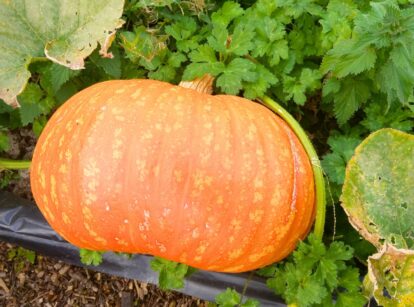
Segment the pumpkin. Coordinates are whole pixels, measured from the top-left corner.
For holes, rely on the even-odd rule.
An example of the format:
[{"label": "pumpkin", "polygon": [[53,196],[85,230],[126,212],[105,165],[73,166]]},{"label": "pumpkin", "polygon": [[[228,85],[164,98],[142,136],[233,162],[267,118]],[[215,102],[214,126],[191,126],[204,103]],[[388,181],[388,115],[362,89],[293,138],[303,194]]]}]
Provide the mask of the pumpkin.
[{"label": "pumpkin", "polygon": [[114,80],[95,84],[76,94],[55,112],[44,129],[35,148],[31,169],[31,184],[34,197],[42,213],[53,228],[65,239],[78,247],[95,250],[148,254],[183,263],[201,269],[225,272],[242,272],[262,267],[284,258],[294,249],[298,241],[304,238],[310,229],[315,215],[315,197],[313,175],[309,159],[297,137],[283,120],[262,105],[243,98],[229,95],[209,95],[200,84],[193,89],[152,80]]}]

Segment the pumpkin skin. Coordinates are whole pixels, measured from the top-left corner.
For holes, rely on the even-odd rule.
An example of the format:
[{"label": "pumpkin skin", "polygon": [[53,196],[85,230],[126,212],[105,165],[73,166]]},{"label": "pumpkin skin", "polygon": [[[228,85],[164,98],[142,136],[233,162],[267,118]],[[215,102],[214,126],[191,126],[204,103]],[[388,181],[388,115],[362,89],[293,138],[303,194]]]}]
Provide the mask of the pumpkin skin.
[{"label": "pumpkin skin", "polygon": [[242,272],[262,267],[286,257],[307,234],[315,218],[315,200],[313,174],[309,160],[298,139],[284,121],[263,106],[243,98],[229,95],[212,95],[154,80],[117,80],[98,83],[76,94],[55,112],[44,129],[35,148],[31,169],[31,184],[34,197],[41,211],[52,227],[66,240],[81,248],[155,255],[202,269],[225,272]]}]

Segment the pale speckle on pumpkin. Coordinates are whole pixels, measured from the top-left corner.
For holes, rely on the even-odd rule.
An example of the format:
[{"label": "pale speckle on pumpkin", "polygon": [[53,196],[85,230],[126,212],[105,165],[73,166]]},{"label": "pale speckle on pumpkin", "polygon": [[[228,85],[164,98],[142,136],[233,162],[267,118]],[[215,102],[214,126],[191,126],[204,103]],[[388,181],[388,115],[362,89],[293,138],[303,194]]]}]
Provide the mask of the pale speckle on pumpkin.
[{"label": "pale speckle on pumpkin", "polygon": [[58,172],[64,174],[68,173],[67,172],[67,166],[65,164],[61,164],[63,165],[60,165]]},{"label": "pale speckle on pumpkin", "polygon": [[232,219],[230,225],[237,231],[239,231],[241,228],[241,221],[237,219]]},{"label": "pale speckle on pumpkin", "polygon": [[54,215],[46,205],[43,209],[45,214],[48,219],[49,219],[53,222],[55,221],[55,217]]},{"label": "pale speckle on pumpkin", "polygon": [[71,162],[72,158],[72,152],[69,150],[68,149],[65,153],[65,157],[67,161],[67,162]]},{"label": "pale speckle on pumpkin", "polygon": [[59,140],[59,142],[58,146],[61,147],[62,146],[65,139],[65,138],[64,134]]},{"label": "pale speckle on pumpkin", "polygon": [[180,95],[176,97],[176,100],[179,102],[184,102],[185,98],[182,96]]},{"label": "pale speckle on pumpkin", "polygon": [[39,181],[42,188],[45,189],[46,185],[45,175],[43,171],[44,170],[39,170]]},{"label": "pale speckle on pumpkin", "polygon": [[165,246],[166,245],[161,244],[160,242],[156,241],[156,244],[160,251],[160,252],[165,253],[167,250]]},{"label": "pale speckle on pumpkin", "polygon": [[129,222],[128,219],[125,219],[124,222],[126,224],[130,223]]},{"label": "pale speckle on pumpkin", "polygon": [[84,225],[90,235],[94,237],[97,237],[97,233],[96,232],[92,230],[91,226],[89,224],[85,222]]},{"label": "pale speckle on pumpkin", "polygon": [[83,174],[87,177],[92,177],[96,176],[100,173],[100,169],[98,168],[96,160],[95,160],[91,158],[90,157],[89,161],[83,171]]},{"label": "pale speckle on pumpkin", "polygon": [[153,138],[153,135],[151,131],[147,131],[142,133],[140,138],[142,139],[140,140],[149,140]]},{"label": "pale speckle on pumpkin", "polygon": [[174,170],[174,175],[175,179],[177,182],[181,182],[183,178],[183,175],[181,170]]},{"label": "pale speckle on pumpkin", "polygon": [[155,126],[156,130],[157,130],[161,131],[163,127],[161,123],[156,123]]},{"label": "pale speckle on pumpkin", "polygon": [[196,249],[196,253],[199,254],[203,254],[205,251],[207,247],[207,246],[203,244],[204,245],[201,245]]},{"label": "pale speckle on pumpkin", "polygon": [[85,202],[86,205],[90,205],[97,200],[97,195],[95,194],[90,193],[86,193]]},{"label": "pale speckle on pumpkin", "polygon": [[163,211],[163,216],[166,217],[170,214],[171,210],[170,208],[164,208]]},{"label": "pale speckle on pumpkin", "polygon": [[129,243],[126,241],[122,239],[120,240],[118,240],[118,244],[125,246],[129,246]]},{"label": "pale speckle on pumpkin", "polygon": [[121,159],[122,157],[122,153],[118,150],[114,150],[113,153],[112,157],[117,160]]},{"label": "pale speckle on pumpkin", "polygon": [[66,213],[62,213],[62,219],[64,223],[68,225],[69,223],[70,225],[71,221],[67,214]]},{"label": "pale speckle on pumpkin", "polygon": [[249,261],[251,262],[255,262],[259,260],[261,258],[267,255],[274,253],[275,249],[275,247],[271,245],[264,247],[263,250],[259,253],[253,254],[250,256],[249,257]]},{"label": "pale speckle on pumpkin", "polygon": [[114,107],[111,109],[111,113],[116,116],[117,115],[118,115],[122,114],[122,110],[123,109]]},{"label": "pale speckle on pumpkin", "polygon": [[195,239],[199,237],[200,235],[199,229],[198,228],[194,228],[196,229],[193,229],[192,233],[192,237]]},{"label": "pale speckle on pumpkin", "polygon": [[229,238],[229,242],[232,243],[233,243],[235,239],[234,236],[230,236]]},{"label": "pale speckle on pumpkin", "polygon": [[106,211],[110,211],[110,206],[108,204],[105,208]]},{"label": "pale speckle on pumpkin", "polygon": [[120,115],[117,115],[116,117],[115,115],[115,119],[122,122],[125,121],[125,117]]},{"label": "pale speckle on pumpkin", "polygon": [[253,212],[250,212],[249,215],[249,219],[255,222],[256,223],[258,223],[262,221],[262,218],[264,214],[264,210],[258,209]]},{"label": "pale speckle on pumpkin", "polygon": [[242,249],[240,248],[235,250],[234,250],[229,253],[228,256],[230,260],[232,260],[238,258],[242,253]]},{"label": "pale speckle on pumpkin", "polygon": [[115,92],[116,94],[120,94],[125,92],[125,88],[119,88],[121,89],[117,89]]},{"label": "pale speckle on pumpkin", "polygon": [[277,189],[275,189],[271,199],[270,204],[272,206],[278,206],[280,204],[281,200],[281,194],[279,190]]},{"label": "pale speckle on pumpkin", "polygon": [[136,98],[137,98],[141,95],[142,89],[140,88],[138,89],[134,92],[134,93],[130,95],[130,97],[135,99]]},{"label": "pale speckle on pumpkin", "polygon": [[196,256],[195,258],[194,256],[194,261],[199,262],[203,259],[202,258],[201,256]]},{"label": "pale speckle on pumpkin", "polygon": [[253,202],[256,203],[261,202],[263,200],[263,196],[260,192],[256,192],[255,191],[254,196]]},{"label": "pale speckle on pumpkin", "polygon": [[61,183],[60,186],[61,191],[65,193],[68,193],[69,191],[68,185],[64,183]]},{"label": "pale speckle on pumpkin", "polygon": [[95,237],[94,240],[101,243],[105,245],[107,245],[107,240],[101,237]]},{"label": "pale speckle on pumpkin", "polygon": [[91,220],[93,217],[92,213],[90,208],[86,207],[84,207],[82,208],[82,212],[83,214],[85,219],[87,220]]},{"label": "pale speckle on pumpkin", "polygon": [[82,125],[84,122],[83,118],[81,117],[77,118],[75,121],[76,125]]},{"label": "pale speckle on pumpkin", "polygon": [[96,189],[98,185],[98,181],[94,178],[92,178],[88,183],[88,189],[93,190],[91,191],[96,191]]},{"label": "pale speckle on pumpkin", "polygon": [[56,178],[53,176],[52,175],[50,179],[51,191],[51,198],[54,203],[58,202],[57,201],[56,183]]}]

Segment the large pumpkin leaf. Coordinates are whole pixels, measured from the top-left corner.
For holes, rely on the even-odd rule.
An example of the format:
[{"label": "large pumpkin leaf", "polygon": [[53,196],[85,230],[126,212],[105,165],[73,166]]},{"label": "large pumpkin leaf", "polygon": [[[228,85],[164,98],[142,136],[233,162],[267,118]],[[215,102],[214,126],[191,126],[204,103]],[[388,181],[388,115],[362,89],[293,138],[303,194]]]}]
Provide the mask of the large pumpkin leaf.
[{"label": "large pumpkin leaf", "polygon": [[16,96],[22,92],[30,76],[28,66],[33,59],[46,57],[55,62],[73,69],[81,69],[84,65],[84,58],[91,54],[99,42],[101,46],[101,54],[108,57],[107,50],[114,37],[115,29],[119,28],[124,22],[119,17],[122,15],[124,0],[38,0],[34,1],[14,0],[0,0],[0,98],[10,105],[17,105]]},{"label": "large pumpkin leaf", "polygon": [[414,306],[414,251],[400,250],[395,249],[387,245],[385,245],[382,251],[370,257],[368,261],[368,281],[371,285],[372,294],[381,306]]},{"label": "large pumpkin leaf", "polygon": [[372,134],[357,147],[354,157],[348,163],[342,197],[341,196],[342,205],[349,217],[351,224],[370,242],[380,249],[384,243],[399,249],[414,249],[414,136],[394,129],[382,129]]}]

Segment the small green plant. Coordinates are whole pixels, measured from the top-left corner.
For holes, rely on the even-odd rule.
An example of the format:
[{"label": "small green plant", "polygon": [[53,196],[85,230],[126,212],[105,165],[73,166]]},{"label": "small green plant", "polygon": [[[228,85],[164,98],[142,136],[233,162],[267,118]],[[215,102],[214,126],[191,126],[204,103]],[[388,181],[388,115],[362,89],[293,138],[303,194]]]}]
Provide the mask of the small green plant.
[{"label": "small green plant", "polygon": [[86,250],[88,249],[80,249],[80,259],[83,264],[97,266],[102,263],[103,259],[102,255],[105,252]]},{"label": "small green plant", "polygon": [[259,302],[255,300],[249,299],[243,301],[242,297],[237,291],[233,289],[227,288],[226,291],[219,294],[215,297],[215,303],[217,304],[212,303],[211,302],[209,306],[214,307],[212,306],[225,307],[232,307],[236,306],[241,307],[256,307],[260,306]]},{"label": "small green plant", "polygon": [[26,263],[34,264],[36,259],[36,255],[35,252],[21,247],[16,247],[18,248],[13,248],[8,251],[7,255],[7,259],[14,262],[14,268],[16,272],[18,272],[22,270]]}]

